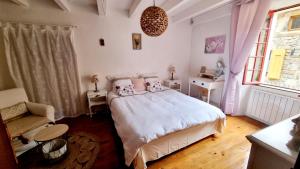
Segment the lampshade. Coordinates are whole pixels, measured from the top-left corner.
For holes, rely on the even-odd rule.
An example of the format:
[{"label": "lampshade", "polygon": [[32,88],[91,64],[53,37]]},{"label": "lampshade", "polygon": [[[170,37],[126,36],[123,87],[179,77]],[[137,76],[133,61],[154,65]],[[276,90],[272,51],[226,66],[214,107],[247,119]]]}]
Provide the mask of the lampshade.
[{"label": "lampshade", "polygon": [[170,68],[168,69],[170,73],[175,73],[176,71],[175,66],[172,65],[168,67]]},{"label": "lampshade", "polygon": [[91,82],[93,83],[97,83],[99,81],[98,76],[99,75],[95,74],[91,76]]},{"label": "lampshade", "polygon": [[167,29],[168,25],[168,17],[166,13],[162,8],[155,6],[155,3],[154,6],[149,7],[144,10],[141,17],[140,22],[141,27],[144,33],[150,36],[157,37],[155,36],[159,36]]}]

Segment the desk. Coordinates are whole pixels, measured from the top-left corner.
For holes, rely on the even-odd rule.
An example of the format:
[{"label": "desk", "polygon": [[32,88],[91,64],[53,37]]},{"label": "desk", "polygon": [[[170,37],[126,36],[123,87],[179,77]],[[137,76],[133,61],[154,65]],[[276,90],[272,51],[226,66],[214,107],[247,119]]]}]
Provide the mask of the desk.
[{"label": "desk", "polygon": [[211,102],[210,101],[210,97],[211,91],[218,88],[222,88],[223,90],[224,82],[225,81],[215,81],[211,79],[198,77],[190,77],[189,80],[189,91],[188,93],[190,97],[191,85],[193,85],[204,88],[208,90],[207,103]]}]

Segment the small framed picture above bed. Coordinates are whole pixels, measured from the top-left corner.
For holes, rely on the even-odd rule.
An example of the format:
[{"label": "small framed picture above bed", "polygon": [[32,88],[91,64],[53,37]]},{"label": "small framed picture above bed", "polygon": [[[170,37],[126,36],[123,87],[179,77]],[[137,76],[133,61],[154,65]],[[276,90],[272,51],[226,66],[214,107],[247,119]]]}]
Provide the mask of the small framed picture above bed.
[{"label": "small framed picture above bed", "polygon": [[133,50],[141,50],[142,48],[142,38],[141,40],[142,36],[140,33],[133,33],[132,36],[132,40]]}]

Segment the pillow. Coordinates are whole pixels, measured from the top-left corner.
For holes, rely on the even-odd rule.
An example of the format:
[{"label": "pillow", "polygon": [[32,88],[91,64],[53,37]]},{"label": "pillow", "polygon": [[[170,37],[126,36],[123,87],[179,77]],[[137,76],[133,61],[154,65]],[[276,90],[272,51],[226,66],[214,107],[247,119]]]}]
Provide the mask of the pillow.
[{"label": "pillow", "polygon": [[139,91],[145,91],[146,89],[145,85],[145,81],[144,78],[133,78],[135,79],[131,79],[134,89],[134,90]]},{"label": "pillow", "polygon": [[113,85],[113,91],[116,92],[117,88],[116,89],[117,86],[122,87],[132,85],[132,83],[130,79],[120,79],[115,81],[114,80],[112,87]]},{"label": "pillow", "polygon": [[151,81],[153,82],[148,82],[146,83],[147,87],[147,91],[154,92],[163,91],[164,89],[160,82],[161,81]]},{"label": "pillow", "polygon": [[0,110],[1,116],[2,116],[2,120],[5,122],[11,119],[15,118],[19,116],[27,113],[28,112],[25,102],[21,102],[19,103],[14,105]]},{"label": "pillow", "polygon": [[145,78],[145,82],[147,83],[148,82],[154,82],[159,81],[161,80],[157,77],[148,77],[150,78]]},{"label": "pillow", "polygon": [[137,75],[131,74],[125,74],[127,75],[123,74],[125,75],[110,75],[106,76],[106,79],[111,82],[113,82],[119,80],[128,79],[133,78],[137,78]]},{"label": "pillow", "polygon": [[157,73],[141,73],[143,74],[139,74],[139,78],[155,78],[153,77],[158,78]]},{"label": "pillow", "polygon": [[123,86],[116,86],[116,91],[119,96],[130,96],[134,95],[134,92],[133,85],[127,85]]}]

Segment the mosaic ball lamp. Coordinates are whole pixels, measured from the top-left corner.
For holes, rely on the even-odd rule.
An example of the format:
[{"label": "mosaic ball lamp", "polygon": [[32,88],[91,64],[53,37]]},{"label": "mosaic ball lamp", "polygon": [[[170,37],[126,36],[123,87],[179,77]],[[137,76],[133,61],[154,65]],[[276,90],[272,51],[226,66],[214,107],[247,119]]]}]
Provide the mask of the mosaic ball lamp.
[{"label": "mosaic ball lamp", "polygon": [[155,37],[159,36],[164,33],[168,26],[168,17],[165,11],[161,8],[154,5],[145,9],[142,14],[140,21],[141,29],[142,27],[143,32],[149,36]]}]

